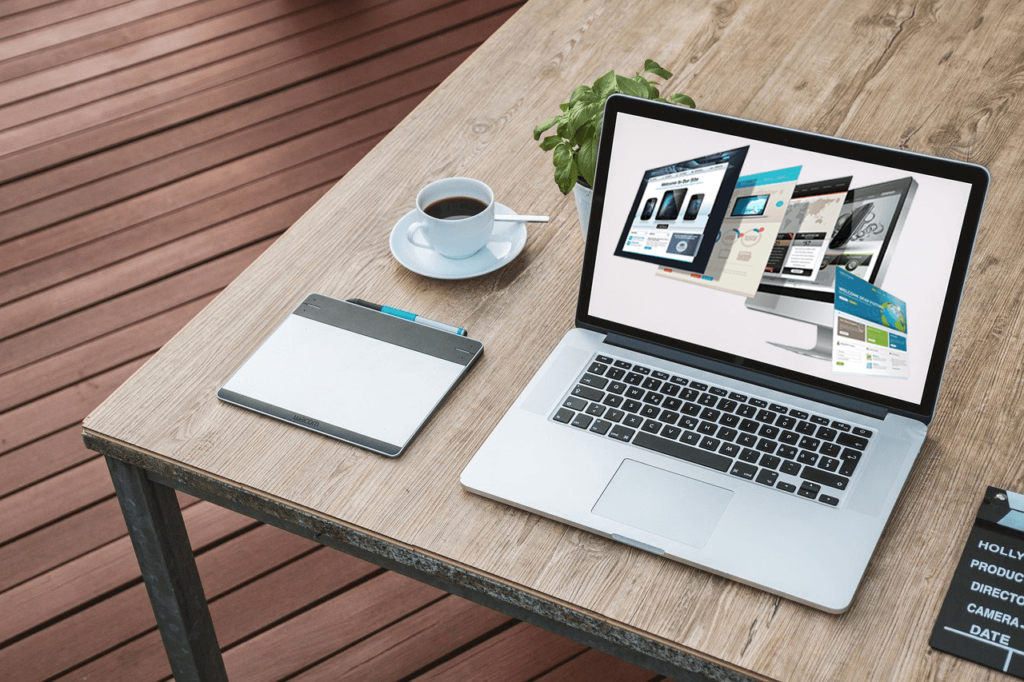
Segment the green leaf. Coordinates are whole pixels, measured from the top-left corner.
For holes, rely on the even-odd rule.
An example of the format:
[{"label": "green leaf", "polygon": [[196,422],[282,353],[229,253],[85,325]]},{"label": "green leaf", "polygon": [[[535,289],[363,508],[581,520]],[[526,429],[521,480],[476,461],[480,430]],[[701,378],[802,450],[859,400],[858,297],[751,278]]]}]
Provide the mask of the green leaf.
[{"label": "green leaf", "polygon": [[579,172],[576,162],[570,157],[569,162],[561,166],[556,166],[555,171],[555,180],[560,190],[564,194],[568,194],[576,183]]},{"label": "green leaf", "polygon": [[618,91],[617,87],[617,77],[614,71],[610,71],[594,82],[593,90],[599,99],[603,99]]},{"label": "green leaf", "polygon": [[576,136],[578,131],[588,123],[601,117],[603,112],[604,104],[599,102],[584,105],[571,113],[568,128],[568,135],[565,136],[572,141]]},{"label": "green leaf", "polygon": [[579,173],[592,187],[594,184],[594,178],[596,166],[596,161],[598,141],[596,136],[592,136],[582,144],[576,155],[576,159]]},{"label": "green leaf", "polygon": [[631,79],[623,76],[617,76],[616,83],[620,92],[636,97],[647,98],[648,91],[646,85],[642,85]]},{"label": "green leaf", "polygon": [[575,89],[568,103],[571,108],[581,103],[589,103],[597,101],[599,98],[592,88],[586,85],[581,85]]},{"label": "green leaf", "polygon": [[643,96],[649,99],[653,99],[659,95],[657,88],[643,76],[638,74],[631,79],[645,89],[647,93]]},{"label": "green leaf", "polygon": [[540,124],[534,129],[533,134],[535,140],[539,140],[541,134],[555,125],[559,118],[560,117],[554,117],[545,121]]},{"label": "green leaf", "polygon": [[544,151],[549,151],[553,149],[558,143],[561,139],[556,135],[552,135],[544,138],[539,147]]},{"label": "green leaf", "polygon": [[647,58],[644,65],[644,72],[653,74],[667,80],[673,75],[653,60]]},{"label": "green leaf", "polygon": [[696,107],[694,100],[685,94],[676,93],[669,96],[668,101],[677,104],[683,105],[692,108]]},{"label": "green leaf", "polygon": [[559,140],[553,148],[553,164],[557,167],[566,165],[572,161],[573,151],[569,142],[565,140]]}]

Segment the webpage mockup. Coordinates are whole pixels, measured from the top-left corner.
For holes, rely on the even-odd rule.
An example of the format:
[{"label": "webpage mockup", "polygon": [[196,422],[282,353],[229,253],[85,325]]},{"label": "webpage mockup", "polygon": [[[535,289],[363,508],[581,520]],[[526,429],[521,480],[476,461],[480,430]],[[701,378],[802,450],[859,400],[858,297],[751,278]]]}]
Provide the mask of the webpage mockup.
[{"label": "webpage mockup", "polygon": [[[620,113],[616,119],[587,311],[589,316],[721,353],[787,370],[819,386],[833,384],[916,405],[921,402],[971,188],[968,183]],[[742,147],[747,149],[737,179],[799,167],[799,187],[849,178],[849,189],[820,195],[818,203],[791,190],[808,208],[792,216],[791,228],[780,215],[777,232],[766,239],[767,255],[758,255],[761,280],[757,295],[749,299],[747,285],[721,289],[695,283],[699,278],[655,276],[660,269],[682,270],[675,262],[624,256],[621,246],[633,229],[659,230],[654,224],[668,187],[650,185],[648,171]],[[886,330],[891,368],[901,364],[891,353],[907,353],[903,380],[879,374],[874,362],[868,373],[836,372],[829,347],[816,358],[793,350],[814,348],[824,332],[832,338],[836,314],[833,302],[837,278],[848,276],[885,292],[914,315],[914,334]],[[737,188],[732,186],[721,202],[728,205],[715,232],[726,229],[725,220],[754,225],[774,204],[760,200],[756,187],[741,200],[735,216]],[[782,231],[808,236],[805,244],[788,244],[784,254],[776,248]],[[765,271],[775,262],[800,270],[818,268],[812,279],[805,272],[792,272],[790,278]],[[781,302],[778,311],[758,304],[769,284]],[[651,227],[640,228],[644,206],[652,198],[656,199]],[[720,272],[741,263],[735,240]],[[687,187],[687,196],[674,202],[683,214],[692,191]],[[715,253],[710,253],[703,275],[713,267]],[[790,198],[782,210],[787,215],[795,200]]]},{"label": "webpage mockup", "polygon": [[843,374],[858,374],[871,376],[907,379],[909,374],[907,310],[905,302],[845,271],[837,270],[835,284],[836,290],[834,310],[833,372]]},{"label": "webpage mockup", "polygon": [[848,177],[823,182],[797,186],[789,203],[773,248],[765,267],[765,275],[771,281],[775,278],[793,279],[806,283],[813,282],[818,275],[829,243],[843,207],[852,178]]}]

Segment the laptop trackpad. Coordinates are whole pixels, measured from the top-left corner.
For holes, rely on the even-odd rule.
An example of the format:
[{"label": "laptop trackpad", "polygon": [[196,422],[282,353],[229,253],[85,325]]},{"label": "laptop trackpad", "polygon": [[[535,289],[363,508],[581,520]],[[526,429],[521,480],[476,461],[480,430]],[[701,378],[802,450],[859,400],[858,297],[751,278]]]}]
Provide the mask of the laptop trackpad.
[{"label": "laptop trackpad", "polygon": [[733,491],[631,460],[625,459],[592,510],[596,514],[701,549],[713,532],[733,495]]}]

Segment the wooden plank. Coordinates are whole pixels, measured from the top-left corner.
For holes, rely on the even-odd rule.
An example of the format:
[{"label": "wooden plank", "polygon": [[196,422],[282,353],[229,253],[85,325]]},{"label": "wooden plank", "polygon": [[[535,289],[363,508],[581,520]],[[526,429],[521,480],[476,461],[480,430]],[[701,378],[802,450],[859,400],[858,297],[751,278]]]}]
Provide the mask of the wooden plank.
[{"label": "wooden plank", "polygon": [[[542,674],[584,651],[586,647],[542,629],[523,623],[519,623],[418,677],[419,680],[439,680],[456,679],[468,682],[472,680],[527,680]],[[521,655],[528,650],[529,656]]]},{"label": "wooden plank", "polygon": [[[52,523],[0,548],[0,593],[84,555],[125,535],[127,530],[116,498],[110,497],[68,517]],[[179,492],[179,504],[183,510],[199,500]]]},{"label": "wooden plank", "polygon": [[[326,598],[344,590],[354,583],[368,578],[381,571],[377,567],[325,547],[218,599],[211,600],[210,609],[222,648],[228,647],[314,606]],[[59,679],[90,680],[119,678],[137,680],[163,678],[170,674],[166,654],[155,631],[131,641]],[[260,661],[266,660],[266,652],[273,651],[272,657],[277,657],[277,649],[257,649],[256,658]]]},{"label": "wooden plank", "polygon": [[11,70],[11,64],[18,63],[37,71],[131,42],[166,31],[171,27],[185,25],[253,2],[255,0],[209,0],[202,2],[191,0],[134,0],[119,6],[94,12],[52,25],[10,37],[0,42],[0,81],[27,74]]},{"label": "wooden plank", "polygon": [[[6,270],[49,255],[41,249],[43,243],[58,243],[66,249],[177,210],[180,206],[208,199],[232,188],[238,187],[273,173],[382,135],[399,122],[427,93],[417,92],[389,104],[373,112],[365,113],[199,173],[114,205],[65,222],[45,231],[45,240],[26,237],[5,244],[0,257],[0,268]],[[31,225],[14,225],[7,227],[0,225],[0,230],[10,234],[31,229]],[[0,323],[0,329],[11,329],[6,320]]]},{"label": "wooden plank", "polygon": [[[210,62],[183,74],[159,80],[97,101],[92,105],[62,112],[58,109],[45,118],[35,121],[41,114],[35,99],[0,109],[11,128],[0,130],[0,147],[11,153],[115,120],[149,106],[168,102],[225,84],[244,76],[252,76],[264,70],[337,44],[345,44],[351,54],[364,58],[374,55],[366,49],[378,41],[358,37],[390,24],[389,15],[403,16],[401,10],[412,13],[414,0],[398,0],[373,11],[353,15],[341,26],[329,25],[302,35],[283,40],[273,40],[268,44],[228,58]],[[321,72],[332,70],[333,64],[321,64]],[[405,42],[396,36],[393,43]],[[51,106],[60,106],[60,102],[51,102]],[[1,177],[8,178],[6,171]]]},{"label": "wooden plank", "polygon": [[[300,45],[275,43],[233,59],[225,60],[194,71],[188,77],[172,78],[113,97],[73,113],[59,114],[12,131],[0,131],[0,147],[8,150],[8,156],[0,158],[0,182],[133,139],[291,85],[298,79],[309,79],[349,63],[371,58],[446,29],[445,22],[464,20],[467,7],[448,7],[423,19],[398,20],[404,18],[398,11],[414,0],[399,0],[383,6],[380,11],[390,13],[376,21],[377,10],[356,22],[369,34],[336,43],[330,42],[337,30],[316,39],[305,35]],[[470,30],[492,30],[511,14],[510,10],[489,17]],[[53,145],[43,144],[60,138],[63,149],[56,159],[52,158]],[[429,59],[438,56],[431,46],[419,48]],[[388,25],[393,18],[398,24]],[[28,148],[43,145],[34,151]]]},{"label": "wooden plank", "polygon": [[192,268],[180,273],[66,316],[49,324],[0,342],[0,366],[10,369],[55,353],[69,346],[84,342],[149,316],[153,311],[176,305],[213,292],[226,285],[273,242],[269,239]]},{"label": "wooden plank", "polygon": [[[9,640],[37,627],[106,594],[119,590],[134,582],[141,580],[138,565],[129,538],[125,536],[100,548],[0,594],[0,612],[7,614],[0,622],[0,646],[5,646]],[[194,549],[198,553],[225,536],[255,525],[255,521],[208,503],[202,502],[191,506],[184,513],[185,522]]]},{"label": "wooden plank", "polygon": [[578,656],[564,663],[547,673],[536,678],[536,682],[574,682],[578,680],[586,680],[594,682],[651,682],[662,679],[659,675],[594,649],[588,649]]},{"label": "wooden plank", "polygon": [[0,499],[0,544],[4,543],[101,500],[113,496],[114,492],[103,458],[96,458],[6,497]]},{"label": "wooden plank", "polygon": [[67,428],[18,448],[0,457],[0,497],[4,496],[93,458],[97,455],[85,447],[82,441],[80,424],[74,424]]},{"label": "wooden plank", "polygon": [[11,0],[4,2],[0,11],[0,16],[4,17],[0,22],[0,39],[48,26],[107,8],[126,4],[126,0],[68,0],[64,2],[32,2],[28,0]]},{"label": "wooden plank", "polygon": [[[139,583],[0,650],[0,677],[4,671],[18,671],[20,679],[43,679],[58,675],[105,651],[109,651],[146,633],[159,641],[156,624],[144,585]],[[319,554],[315,544],[270,526],[261,525],[198,556],[196,562],[208,599],[212,600],[238,589],[268,573],[297,564],[309,567],[310,552]],[[97,675],[91,679],[156,679],[158,675],[143,676],[119,674],[115,671],[108,675]],[[164,656],[164,669],[170,671]]]},{"label": "wooden plank", "polygon": [[207,296],[157,314],[152,317],[40,361],[0,376],[0,411],[16,407],[140,357],[149,355],[157,350],[201,310],[213,297]]},{"label": "wooden plank", "polygon": [[[60,193],[56,187],[52,196],[12,210],[0,216],[13,230],[25,233],[82,215],[183,179],[314,132],[331,123],[382,111],[391,103],[405,99],[403,93],[415,93],[436,87],[460,62],[448,59],[426,65],[401,75],[294,110],[245,127],[243,121],[236,121],[236,129],[207,142],[132,168],[109,167],[105,177]],[[350,126],[335,133],[340,139],[371,136],[363,132],[352,133]],[[412,110],[410,104],[419,99],[410,99],[402,111]],[[0,205],[6,204],[0,195]]]},{"label": "wooden plank", "polygon": [[305,681],[322,680],[361,682],[396,680],[405,678],[495,630],[515,621],[499,613],[454,596],[447,596],[303,672],[292,679]]},{"label": "wooden plank", "polygon": [[[141,138],[19,180],[0,185],[0,205],[6,211],[80,186],[90,182],[199,145],[273,118],[389,78],[403,78],[411,63],[415,72],[431,67],[409,61],[412,46],[370,59],[266,95],[240,106],[234,106],[145,136]],[[436,43],[449,72],[469,54],[479,36],[469,30],[459,30],[445,36],[432,38],[425,42]],[[385,99],[373,99],[364,91],[360,96],[366,109],[394,98],[390,92]],[[66,140],[61,145],[52,145],[55,153],[69,154]],[[336,121],[343,117],[341,111],[333,111],[324,121]],[[32,170],[24,166],[20,172]]]},{"label": "wooden plank", "polygon": [[[313,5],[318,0],[263,0],[252,5],[124,47],[112,50],[0,84],[1,126],[5,129],[19,126],[30,121],[98,101],[155,82],[181,75],[208,64],[239,55],[271,42],[298,35],[316,27],[331,24],[347,14],[344,4],[332,3]],[[292,4],[299,9],[293,14],[289,14]]]},{"label": "wooden plank", "polygon": [[137,369],[143,364],[144,358],[126,364],[22,407],[0,414],[0,455],[79,422]]},{"label": "wooden plank", "polygon": [[[230,678],[256,681],[279,679],[297,671],[310,661],[326,657],[442,597],[444,592],[391,572],[387,572],[375,578],[295,616],[287,621],[225,651],[224,658]],[[272,658],[260,654],[265,651],[274,651]]]}]

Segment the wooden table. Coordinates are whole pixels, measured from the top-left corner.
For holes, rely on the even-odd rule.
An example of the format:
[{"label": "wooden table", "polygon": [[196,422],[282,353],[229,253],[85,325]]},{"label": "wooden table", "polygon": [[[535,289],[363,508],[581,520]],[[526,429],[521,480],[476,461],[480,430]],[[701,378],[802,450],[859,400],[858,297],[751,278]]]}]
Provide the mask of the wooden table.
[{"label": "wooden table", "polygon": [[[107,456],[178,678],[223,671],[172,488],[189,492],[492,606],[669,675],[684,676],[689,670],[728,680],[745,674],[789,679],[882,677],[983,679],[998,674],[929,649],[926,642],[985,485],[1024,489],[1019,450],[1024,239],[1019,238],[1023,58],[1017,44],[1024,25],[1022,5],[952,2],[890,8],[888,3],[813,2],[622,3],[534,0],[510,20],[269,250],[84,422],[87,444]],[[675,73],[666,91],[686,91],[704,109],[985,164],[994,176],[935,422],[849,613],[832,616],[467,493],[457,483],[460,472],[572,321],[582,246],[574,204],[554,187],[550,156],[537,150],[530,133],[574,88],[612,68],[629,74],[648,56]],[[465,326],[486,344],[486,354],[401,459],[388,459],[219,403],[214,391],[306,293],[371,299]],[[527,248],[511,265],[487,276],[455,283],[426,279],[404,269],[389,255],[388,234],[426,181],[455,174],[482,178],[515,211],[552,214],[551,225],[531,227]]]}]

